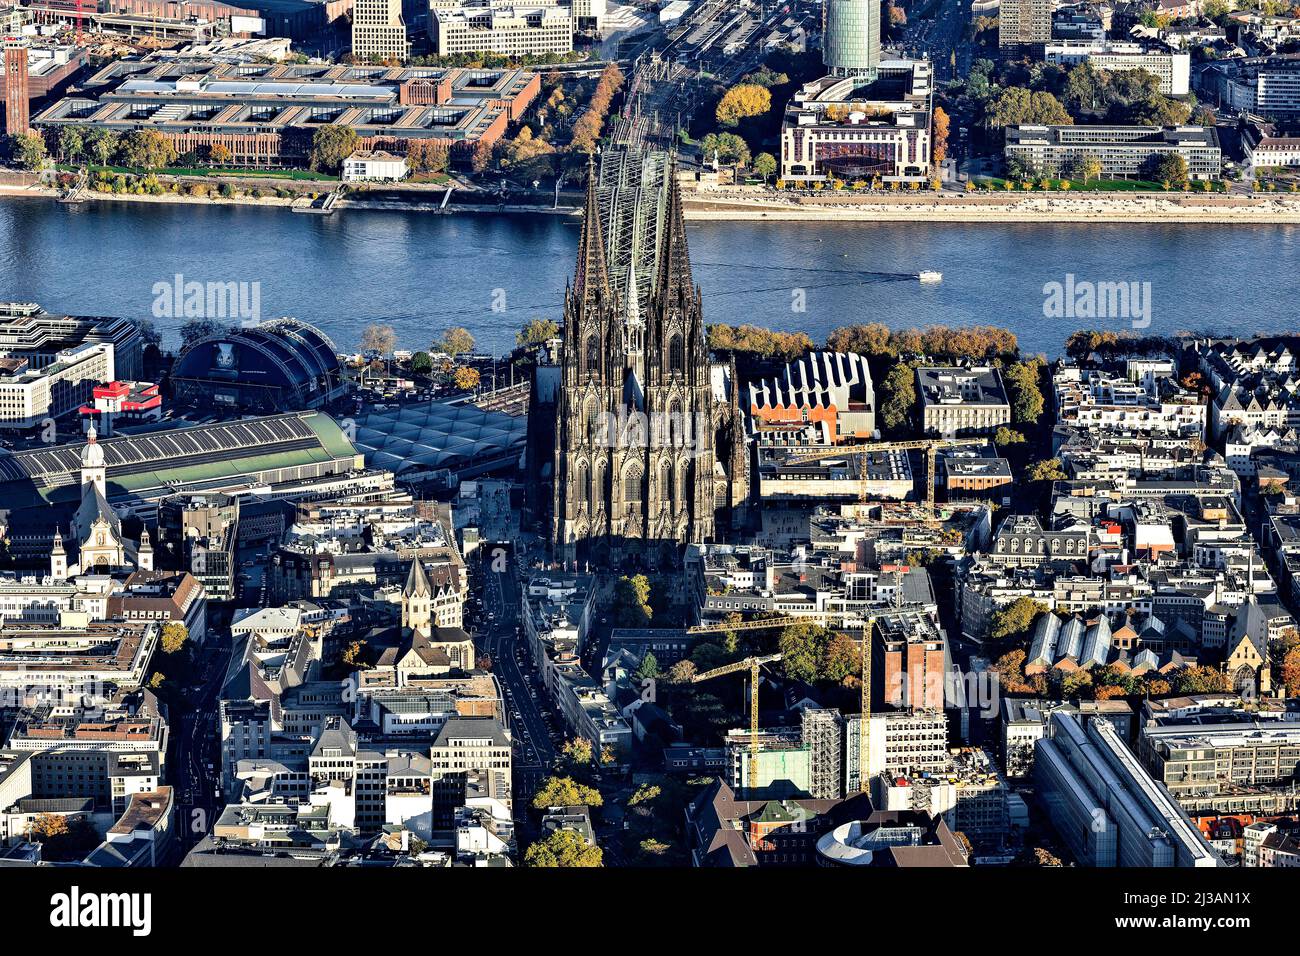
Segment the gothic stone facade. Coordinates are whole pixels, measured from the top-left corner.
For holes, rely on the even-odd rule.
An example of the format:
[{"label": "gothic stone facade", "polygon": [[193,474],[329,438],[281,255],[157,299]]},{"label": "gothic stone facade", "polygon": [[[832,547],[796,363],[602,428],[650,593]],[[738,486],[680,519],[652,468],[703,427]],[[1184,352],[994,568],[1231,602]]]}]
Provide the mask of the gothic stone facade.
[{"label": "gothic stone facade", "polygon": [[[733,486],[718,463],[715,429],[739,427],[734,375],[729,383],[733,402],[719,402],[706,348],[700,292],[692,281],[679,188],[671,179],[655,258],[657,273],[642,307],[633,273],[621,291],[611,282],[594,172],[589,184],[574,281],[565,294],[562,381],[557,409],[553,539],[557,559],[596,569],[622,563],[654,567],[678,563],[685,542],[713,540],[718,501],[729,504]],[[734,461],[737,446],[743,460],[743,442],[729,442],[723,452]]]}]

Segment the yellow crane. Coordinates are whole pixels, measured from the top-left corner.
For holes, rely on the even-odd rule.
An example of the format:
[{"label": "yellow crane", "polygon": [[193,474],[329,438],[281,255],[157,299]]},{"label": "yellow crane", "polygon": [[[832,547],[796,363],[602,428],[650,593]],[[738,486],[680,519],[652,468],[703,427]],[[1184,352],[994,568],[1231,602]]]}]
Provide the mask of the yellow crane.
[{"label": "yellow crane", "polygon": [[[921,439],[890,442],[875,442],[820,449],[816,451],[798,455],[790,459],[790,464],[804,464],[829,458],[846,457],[882,452],[888,452],[922,450],[926,453],[927,465],[926,506],[932,520],[938,517],[935,505],[936,461],[938,448],[984,445],[991,439],[984,438]],[[867,486],[865,464],[862,473],[864,494]]]},{"label": "yellow crane", "polygon": [[748,786],[752,789],[757,789],[758,769],[758,727],[759,715],[758,702],[759,670],[762,665],[779,661],[783,655],[777,654],[751,657],[743,660],[711,669],[695,675],[692,679],[693,683],[703,682],[717,677],[748,670],[750,674],[750,726]]},{"label": "yellow crane", "polygon": [[859,790],[864,793],[869,793],[869,780],[868,773],[870,753],[871,675],[872,639],[875,622],[875,616],[868,616],[861,652],[861,672],[860,707],[861,715],[859,739]]}]

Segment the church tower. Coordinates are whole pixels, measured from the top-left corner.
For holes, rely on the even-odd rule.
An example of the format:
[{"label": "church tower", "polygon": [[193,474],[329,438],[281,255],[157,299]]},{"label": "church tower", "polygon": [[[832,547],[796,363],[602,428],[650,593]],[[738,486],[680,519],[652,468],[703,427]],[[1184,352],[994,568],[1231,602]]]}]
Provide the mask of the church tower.
[{"label": "church tower", "polygon": [[678,563],[684,543],[711,540],[714,533],[715,459],[709,366],[700,295],[691,275],[680,192],[671,164],[661,186],[637,190],[637,228],[629,232],[654,236],[653,277],[644,304],[639,301],[634,251],[630,255],[621,293],[613,287],[595,168],[590,173],[574,278],[565,293],[561,385],[557,404],[553,543],[557,559],[570,564],[600,568],[623,563],[652,567]]},{"label": "church tower", "polygon": [[57,581],[63,581],[67,579],[68,573],[67,555],[64,546],[61,531],[56,528],[51,553],[51,577]]},{"label": "church tower", "polygon": [[154,554],[150,536],[146,528],[142,530],[137,553],[137,570],[150,571],[154,570]]},{"label": "church tower", "polygon": [[401,626],[403,630],[429,637],[432,632],[432,612],[433,588],[418,556],[413,559],[402,594],[401,607]]},{"label": "church tower", "polygon": [[81,484],[83,491],[88,484],[94,484],[101,495],[106,495],[106,472],[105,457],[103,447],[98,444],[96,430],[92,424],[87,433],[87,442],[81,452]]}]

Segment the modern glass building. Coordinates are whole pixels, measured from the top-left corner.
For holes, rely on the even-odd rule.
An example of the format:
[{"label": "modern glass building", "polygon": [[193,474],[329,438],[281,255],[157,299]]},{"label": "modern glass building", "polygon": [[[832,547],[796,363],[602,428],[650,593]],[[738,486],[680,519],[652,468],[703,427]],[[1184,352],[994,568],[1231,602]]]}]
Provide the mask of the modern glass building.
[{"label": "modern glass building", "polygon": [[833,75],[860,75],[875,77],[881,57],[881,0],[827,0],[823,38],[824,64]]}]

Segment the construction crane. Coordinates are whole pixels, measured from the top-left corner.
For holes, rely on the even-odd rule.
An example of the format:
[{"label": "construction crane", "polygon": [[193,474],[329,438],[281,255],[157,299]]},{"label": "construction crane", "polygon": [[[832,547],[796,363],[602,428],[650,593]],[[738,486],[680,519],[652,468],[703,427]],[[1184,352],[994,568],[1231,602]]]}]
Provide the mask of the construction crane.
[{"label": "construction crane", "polygon": [[861,652],[861,673],[860,706],[861,716],[859,736],[859,790],[864,793],[869,793],[870,738],[872,637],[876,620],[874,616],[868,616]]},{"label": "construction crane", "polygon": [[[891,452],[920,450],[925,452],[927,461],[926,507],[931,520],[938,520],[935,499],[935,489],[937,465],[936,461],[938,448],[984,445],[988,443],[989,438],[958,438],[923,439],[889,442],[876,442],[828,448],[790,458],[790,464],[804,464],[830,458],[855,456],[880,452]],[[864,464],[862,477],[864,494],[868,483]]]},{"label": "construction crane", "polygon": [[753,789],[757,787],[758,771],[758,729],[759,711],[758,692],[759,670],[762,665],[779,661],[783,655],[777,654],[753,657],[696,674],[692,679],[692,683],[698,683],[718,677],[747,670],[750,672],[750,729],[748,773],[749,788]]}]

